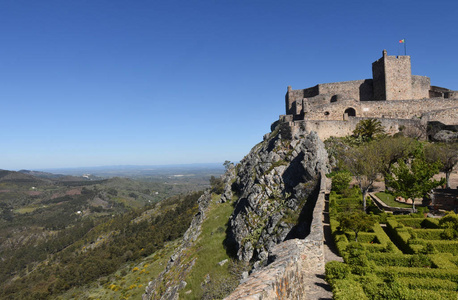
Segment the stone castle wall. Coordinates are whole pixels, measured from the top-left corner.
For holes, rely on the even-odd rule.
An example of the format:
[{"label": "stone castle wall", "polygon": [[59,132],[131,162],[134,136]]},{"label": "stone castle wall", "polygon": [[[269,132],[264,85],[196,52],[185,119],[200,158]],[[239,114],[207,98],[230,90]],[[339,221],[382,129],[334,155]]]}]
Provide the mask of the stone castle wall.
[{"label": "stone castle wall", "polygon": [[384,59],[385,69],[385,78],[386,100],[402,100],[415,99],[412,95],[412,86],[411,65],[410,56],[385,56],[386,50],[383,59]]},{"label": "stone castle wall", "polygon": [[[304,129],[308,132],[315,131],[321,140],[325,140],[331,137],[338,137],[351,135],[359,121],[370,118],[361,118],[353,117],[346,120],[333,120],[329,121],[321,120],[307,120],[286,122],[282,124],[282,136],[293,136]],[[411,132],[409,133],[415,132],[418,136],[422,136],[423,132],[421,132],[424,123],[420,120],[392,119],[382,119],[378,119],[384,128],[386,133],[391,135],[402,131]]]},{"label": "stone castle wall", "polygon": [[362,101],[371,100],[373,97],[372,79],[366,79],[364,80],[359,80],[342,82],[332,83],[319,84],[318,87],[319,94],[327,94],[335,97],[336,99],[331,98],[329,102],[332,102],[338,98],[339,96],[343,99],[353,99]]},{"label": "stone castle wall", "polygon": [[423,118],[428,121],[436,121],[449,125],[458,125],[458,107],[454,108],[449,109],[445,109],[429,112],[425,114],[424,114]]},{"label": "stone castle wall", "polygon": [[[307,125],[307,131],[316,130],[320,137],[341,136],[351,134],[356,124],[354,118],[365,118],[386,119],[386,132],[391,132],[390,128],[394,128],[392,132],[397,132],[399,126],[412,119],[417,120],[422,119],[424,128],[427,122],[436,121],[450,125],[458,125],[457,111],[458,105],[458,92],[443,88],[430,85],[430,79],[425,76],[411,75],[411,61],[410,56],[388,56],[385,49],[380,59],[372,63],[373,79],[320,84],[310,88],[301,90],[293,90],[290,86],[286,95],[286,115],[292,115],[287,118],[283,117],[284,122],[288,122],[287,126],[294,128],[298,124]],[[302,123],[290,123],[302,121],[307,121]],[[344,120],[349,122],[342,124]],[[391,120],[396,120],[396,124]],[[331,123],[322,123],[326,121]]]},{"label": "stone castle wall", "polygon": [[429,93],[430,87],[430,78],[425,76],[412,75],[412,99],[418,99],[433,98],[435,97],[430,97]]},{"label": "stone castle wall", "polygon": [[[368,101],[364,102],[354,101],[344,101],[332,103],[325,105],[317,106],[313,107],[313,110],[306,113],[303,119],[310,120],[343,120],[345,111],[350,108],[354,109],[356,113],[356,117],[377,118],[406,119],[419,118],[424,114],[429,112],[433,109],[435,110],[452,109],[458,106],[458,99],[451,99],[436,98],[432,99],[415,100],[393,101]],[[448,122],[445,124],[455,124],[457,121],[452,116],[447,118]]]}]

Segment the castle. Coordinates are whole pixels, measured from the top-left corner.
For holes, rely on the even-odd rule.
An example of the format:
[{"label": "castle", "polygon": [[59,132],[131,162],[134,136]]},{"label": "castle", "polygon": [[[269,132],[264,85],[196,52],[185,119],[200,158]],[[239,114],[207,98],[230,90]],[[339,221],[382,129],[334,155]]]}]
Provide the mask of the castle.
[{"label": "castle", "polygon": [[299,128],[309,131],[316,131],[322,140],[326,139],[332,136],[345,136],[351,134],[359,120],[373,118],[380,120],[387,133],[392,134],[402,131],[416,134],[425,137],[427,125],[432,122],[438,122],[448,125],[458,125],[458,91],[451,90],[430,85],[430,79],[425,76],[411,75],[411,56],[389,56],[384,49],[381,58],[372,63],[372,79],[320,84],[306,89],[294,90],[289,85],[285,98],[286,114],[280,116],[280,122],[286,135],[294,135]]}]

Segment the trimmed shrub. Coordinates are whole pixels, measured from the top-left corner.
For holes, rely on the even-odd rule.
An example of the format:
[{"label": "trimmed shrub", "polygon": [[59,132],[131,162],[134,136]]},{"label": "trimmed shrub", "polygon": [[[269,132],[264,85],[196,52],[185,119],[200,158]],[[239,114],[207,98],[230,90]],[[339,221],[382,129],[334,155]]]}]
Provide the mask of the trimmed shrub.
[{"label": "trimmed shrub", "polygon": [[458,258],[454,257],[453,254],[449,253],[441,253],[439,254],[429,255],[433,264],[433,268],[437,268],[457,270],[458,269],[456,264],[455,261],[456,259],[458,262]]},{"label": "trimmed shrub", "polygon": [[344,279],[348,277],[351,273],[351,269],[350,268],[346,263],[335,261],[329,261],[325,266],[326,280],[329,281],[335,279]]},{"label": "trimmed shrub", "polygon": [[353,280],[345,279],[335,279],[332,286],[333,298],[335,300],[352,300],[356,299],[361,300],[366,300],[368,299],[360,283]]},{"label": "trimmed shrub", "polygon": [[417,218],[407,217],[407,218],[403,216],[402,218],[398,218],[397,221],[402,224],[409,227],[416,228],[420,228],[422,227],[421,224],[425,218]]},{"label": "trimmed shrub", "polygon": [[[409,245],[409,241],[411,237],[410,233],[407,230],[403,225],[399,223],[395,219],[391,219],[386,222],[387,228],[387,232],[388,234],[396,245],[405,253],[413,254],[416,253],[414,249]],[[417,251],[423,247],[421,244],[420,247]]]},{"label": "trimmed shrub", "polygon": [[372,269],[374,273],[380,276],[385,276],[383,277],[389,276],[393,274],[398,274],[396,275],[404,277],[427,278],[436,278],[448,280],[457,281],[458,279],[458,274],[455,270],[447,269],[421,268],[401,267],[381,266],[377,266]]},{"label": "trimmed shrub", "polygon": [[456,291],[458,287],[457,283],[452,281],[434,278],[430,278],[427,280],[419,280],[418,278],[406,277],[402,277],[397,279],[406,286],[411,289],[422,289],[433,290],[437,291],[441,290]]},{"label": "trimmed shrub", "polygon": [[418,239],[431,240],[442,240],[441,235],[444,230],[442,229],[413,229],[412,228],[411,233],[415,233],[415,234]]},{"label": "trimmed shrub", "polygon": [[401,254],[397,253],[368,253],[367,258],[371,261],[373,261],[376,265],[381,266],[385,266],[408,267],[415,267],[430,268],[434,266],[430,257],[422,254],[410,255]]},{"label": "trimmed shrub", "polygon": [[425,218],[421,223],[421,227],[424,228],[428,228],[435,229],[440,228],[439,224],[439,220],[435,218]]},{"label": "trimmed shrub", "polygon": [[[371,243],[380,244],[379,240],[377,239],[377,235],[373,233],[364,232],[360,232],[358,235],[358,242],[361,243]],[[345,235],[346,235],[348,240],[354,241],[355,239],[355,233],[353,232],[346,232]]]},{"label": "trimmed shrub", "polygon": [[430,240],[432,241],[428,241],[438,252],[445,253],[451,253],[454,255],[458,255],[458,241],[451,241],[439,240],[441,241],[435,240]]}]

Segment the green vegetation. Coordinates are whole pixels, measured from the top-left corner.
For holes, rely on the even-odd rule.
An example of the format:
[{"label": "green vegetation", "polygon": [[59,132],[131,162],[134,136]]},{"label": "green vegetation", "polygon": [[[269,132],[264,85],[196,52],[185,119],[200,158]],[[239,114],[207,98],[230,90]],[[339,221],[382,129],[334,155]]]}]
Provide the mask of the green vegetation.
[{"label": "green vegetation", "polygon": [[379,192],[375,194],[375,195],[387,205],[392,207],[409,208],[411,207],[411,205],[404,203],[402,203],[395,201],[395,197],[391,194],[384,192]]},{"label": "green vegetation", "polygon": [[[339,252],[346,262],[330,262],[326,264],[326,279],[331,285],[335,299],[407,299],[456,299],[458,295],[457,289],[458,271],[458,243],[454,231],[458,223],[458,219],[453,212],[440,220],[421,217],[417,215],[405,216],[394,216],[375,211],[377,215],[365,215],[365,219],[372,218],[373,226],[362,228],[358,235],[358,242],[348,242],[355,239],[357,234],[347,222],[358,224],[357,219],[362,212],[358,210],[362,207],[359,199],[332,192],[330,196],[330,220],[331,230]],[[377,220],[386,219],[386,233],[380,226]]]},{"label": "green vegetation", "polygon": [[[408,164],[405,160],[399,159],[396,164],[391,165],[390,171],[386,176],[388,185],[394,190],[396,195],[400,195],[406,199],[410,198],[413,199],[423,197],[434,188],[445,183],[445,179],[438,180],[432,179],[433,175],[438,174],[442,164],[440,161],[432,162],[428,162],[425,158],[422,147],[420,147],[418,152],[412,157]],[[412,207],[415,209],[414,201],[412,201]]]},{"label": "green vegetation", "polygon": [[347,171],[342,171],[338,172],[332,176],[332,190],[337,192],[338,193],[343,193],[349,188],[349,184],[352,180],[351,173]]},{"label": "green vegetation", "polygon": [[361,120],[357,125],[354,131],[353,130],[353,135],[357,138],[361,139],[363,141],[370,141],[374,139],[376,137],[384,134],[384,129],[379,120],[373,119],[368,119],[364,120]]},{"label": "green vegetation", "polygon": [[[36,223],[39,227],[26,234],[36,233],[36,237],[30,239],[14,249],[3,248],[1,255],[7,259],[0,261],[0,279],[1,285],[0,298],[25,299],[54,297],[70,289],[82,287],[101,278],[102,282],[107,281],[114,272],[124,265],[130,265],[146,258],[163,248],[166,243],[177,239],[185,232],[197,210],[197,200],[201,194],[196,192],[185,196],[176,196],[149,207],[133,209],[123,214],[111,215],[106,214],[107,209],[102,206],[98,213],[92,214],[85,211],[79,215],[74,213],[90,201],[97,201],[103,205],[110,202],[108,197],[101,199],[104,193],[100,184],[90,188],[84,188],[77,194],[58,197],[51,197],[41,202],[54,209],[48,211],[46,206],[29,213],[15,215],[13,221],[6,225],[12,226],[22,218],[26,221],[24,225]],[[136,274],[149,272],[142,264]],[[52,229],[45,238],[37,233]],[[127,290],[123,284],[115,284],[120,287],[113,290]],[[116,195],[128,193],[118,189]],[[131,290],[139,286],[137,282],[132,284]],[[2,227],[3,233],[10,227]],[[127,206],[119,206],[126,210]],[[142,195],[139,191],[135,195]],[[89,214],[85,218],[82,214]]]},{"label": "green vegetation", "polygon": [[[188,250],[189,259],[196,259],[194,266],[186,279],[187,285],[180,293],[180,299],[218,299],[228,295],[238,284],[242,270],[245,268],[244,263],[237,261],[230,257],[224,245],[224,241],[226,237],[227,224],[229,217],[233,210],[233,203],[226,202],[217,204],[216,201],[220,196],[215,195],[207,213],[208,217],[204,222],[202,226],[202,232],[196,244]],[[229,260],[221,266],[217,264],[225,260]]]},{"label": "green vegetation", "polygon": [[103,277],[85,286],[73,288],[56,298],[59,299],[140,299],[146,287],[151,279],[156,277],[163,270],[171,255],[179,244],[180,239],[166,243],[162,249],[155,252],[151,255],[141,259],[138,263],[134,262],[125,264],[115,272],[105,277]]},{"label": "green vegetation", "polygon": [[339,221],[340,225],[342,231],[347,231],[349,230],[354,232],[355,238],[355,242],[358,242],[358,233],[361,231],[368,231],[373,227],[375,222],[373,218],[363,212],[359,211],[354,211],[347,213],[342,213],[338,215],[337,220]]}]

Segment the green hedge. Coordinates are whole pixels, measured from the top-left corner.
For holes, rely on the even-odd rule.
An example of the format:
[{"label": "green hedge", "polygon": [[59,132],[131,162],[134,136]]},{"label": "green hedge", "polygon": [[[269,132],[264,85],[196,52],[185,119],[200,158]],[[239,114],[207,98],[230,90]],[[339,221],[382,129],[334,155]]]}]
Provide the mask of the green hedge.
[{"label": "green hedge", "polygon": [[390,252],[385,245],[375,243],[371,244],[369,243],[367,244],[363,244],[363,245],[365,249],[366,250],[371,253],[377,253]]},{"label": "green hedge", "polygon": [[351,273],[351,270],[348,264],[342,262],[336,261],[331,261],[327,263],[326,262],[325,268],[326,280],[329,281],[335,279],[344,279],[348,277]]},{"label": "green hedge", "polygon": [[[386,226],[388,235],[389,235],[394,243],[405,253],[413,254],[417,252],[409,245],[409,240],[411,236],[407,229],[395,219],[390,219],[387,221]],[[421,250],[422,246],[420,246]]]},{"label": "green hedge", "polygon": [[401,299],[424,300],[443,300],[458,299],[458,293],[454,291],[440,290],[437,291],[425,289],[409,289],[408,295],[404,298],[398,298]]},{"label": "green hedge", "polygon": [[432,244],[437,251],[443,253],[451,253],[454,255],[458,255],[458,241],[454,240],[456,241],[440,240],[442,241],[435,240],[426,241],[431,244]]},{"label": "green hedge", "polygon": [[374,233],[376,234],[380,244],[386,247],[386,252],[402,253],[392,242],[389,236],[388,236],[380,225],[381,224],[375,224],[373,228]]},{"label": "green hedge", "polygon": [[417,268],[405,267],[377,266],[371,270],[376,274],[384,277],[391,276],[394,274],[401,277],[427,278],[437,278],[447,280],[458,281],[458,272],[453,270],[428,268]]},{"label": "green hedge", "polygon": [[425,219],[426,218],[421,218],[404,217],[396,219],[398,222],[406,226],[414,228],[420,228],[422,227],[421,224]]},{"label": "green hedge", "polygon": [[385,266],[408,267],[415,267],[430,268],[434,266],[432,260],[429,256],[420,254],[410,255],[403,254],[397,253],[368,253],[367,258],[372,261],[379,266]]},{"label": "green hedge", "polygon": [[356,299],[360,300],[364,300],[368,299],[360,283],[353,280],[347,279],[337,279],[333,280],[332,284],[333,300],[352,300]]},{"label": "green hedge", "polygon": [[439,223],[439,219],[433,218],[425,218],[421,223],[421,227],[424,228],[429,228],[433,229],[440,228]]},{"label": "green hedge", "polygon": [[415,235],[418,239],[429,240],[442,240],[441,235],[441,233],[445,230],[441,229],[411,229],[410,231],[412,235]]},{"label": "green hedge", "polygon": [[[371,243],[380,244],[380,243],[376,235],[376,234],[368,232],[359,232],[358,235],[358,242],[363,243]],[[354,241],[355,239],[355,233],[353,232],[346,232],[345,235],[346,235],[348,240],[350,241]]]},{"label": "green hedge", "polygon": [[433,267],[438,268],[445,269],[449,269],[458,271],[458,267],[456,263],[457,260],[458,262],[458,258],[454,256],[450,253],[439,253],[441,254],[436,254],[430,255],[433,265]]},{"label": "green hedge", "polygon": [[342,233],[343,234],[336,234],[335,237],[335,243],[338,250],[340,256],[345,258],[346,256],[346,249],[349,244],[349,242],[346,236]]},{"label": "green hedge", "polygon": [[458,287],[457,283],[449,280],[445,280],[436,278],[429,278],[426,280],[422,280],[417,278],[409,277],[401,277],[396,279],[406,286],[411,289],[422,289],[433,290],[437,291],[441,290],[456,291]]}]

